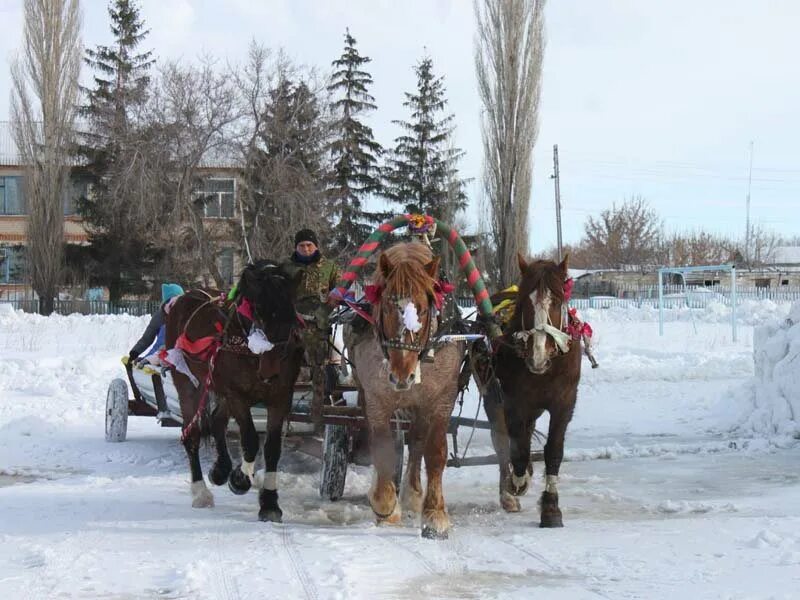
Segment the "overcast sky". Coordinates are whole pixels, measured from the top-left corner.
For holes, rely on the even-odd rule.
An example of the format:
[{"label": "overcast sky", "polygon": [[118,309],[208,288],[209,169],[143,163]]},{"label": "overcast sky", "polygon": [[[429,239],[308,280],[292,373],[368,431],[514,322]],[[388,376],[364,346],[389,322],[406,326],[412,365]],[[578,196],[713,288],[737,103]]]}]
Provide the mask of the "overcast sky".
[{"label": "overcast sky", "polygon": [[[549,0],[546,11],[547,44],[531,218],[531,247],[536,252],[555,242],[555,213],[553,207],[552,146],[559,144],[564,240],[577,241],[586,217],[632,195],[644,195],[659,212],[668,230],[704,229],[743,237],[750,140],[754,142],[752,221],[787,235],[800,235],[800,34],[800,1],[783,0]],[[481,171],[480,106],[476,91],[473,55],[474,19],[470,0],[142,0],[142,14],[151,32],[146,45],[162,57],[193,60],[204,50],[231,61],[241,61],[252,37],[270,47],[282,47],[300,63],[326,68],[341,52],[345,27],[350,27],[362,54],[370,56],[378,110],[371,119],[378,140],[388,147],[399,132],[389,121],[404,118],[403,93],[416,85],[412,67],[427,51],[437,73],[444,75],[451,110],[456,116],[457,144],[467,151],[461,174],[472,178],[470,222],[476,223]],[[22,0],[0,0],[0,56],[8,59],[20,44]],[[105,0],[82,0],[85,45],[110,42]],[[9,77],[7,59],[0,69],[0,120],[9,118]]]}]

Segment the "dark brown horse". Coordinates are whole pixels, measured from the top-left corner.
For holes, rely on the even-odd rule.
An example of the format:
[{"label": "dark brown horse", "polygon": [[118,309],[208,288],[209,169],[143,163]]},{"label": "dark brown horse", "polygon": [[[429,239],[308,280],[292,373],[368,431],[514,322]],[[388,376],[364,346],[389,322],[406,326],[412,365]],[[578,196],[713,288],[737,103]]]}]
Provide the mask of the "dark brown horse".
[{"label": "dark brown horse", "polygon": [[[215,439],[218,457],[208,477],[216,486],[227,482],[232,491],[242,495],[254,484],[261,488],[259,496],[259,519],[266,521],[281,521],[282,512],[278,504],[277,467],[280,456],[282,427],[290,411],[294,385],[300,368],[303,352],[297,332],[299,324],[294,306],[294,296],[297,282],[272,261],[260,261],[245,268],[237,285],[238,294],[235,301],[226,301],[215,292],[193,290],[179,297],[167,316],[166,349],[180,348],[195,381],[176,369],[173,381],[179,394],[184,426],[182,439],[189,459],[193,507],[213,507],[213,497],[204,482],[198,452],[202,433],[211,433]],[[265,472],[255,473],[255,462],[258,451],[258,435],[249,409],[256,403],[263,403],[268,413],[267,433],[264,448]],[[235,418],[239,428],[243,463],[233,469],[225,438],[229,417]],[[255,328],[261,330],[269,342],[261,341],[262,354],[255,354],[248,349],[248,337]],[[219,404],[208,423],[202,405],[211,390]]]},{"label": "dark brown horse", "polygon": [[[422,361],[433,343],[438,325],[436,290],[439,260],[432,258],[430,250],[419,243],[402,243],[389,248],[380,255],[373,297],[374,326],[361,334],[346,330],[348,351],[363,394],[370,434],[370,448],[375,472],[368,498],[379,523],[398,524],[401,519],[400,502],[406,512],[421,516],[422,536],[428,538],[446,538],[451,527],[442,492],[442,476],[447,456],[447,428],[458,391],[458,375],[464,350],[462,344],[452,344],[436,349],[432,362]],[[399,408],[410,414],[409,459],[403,479],[401,499],[398,503],[394,479],[396,460],[391,418]],[[427,475],[427,489],[423,491],[420,479],[421,461],[424,456]]]},{"label": "dark brown horse", "polygon": [[[526,494],[532,473],[531,440],[536,421],[545,410],[549,413],[550,423],[544,452],[545,464],[545,488],[541,497],[541,527],[563,527],[562,516],[558,504],[558,475],[563,456],[565,435],[575,407],[581,366],[580,341],[572,339],[567,333],[568,319],[564,289],[568,274],[566,258],[560,265],[550,261],[533,261],[528,263],[520,255],[519,262],[521,277],[513,315],[505,328],[493,358],[484,355],[476,374],[485,387],[485,403],[487,415],[493,426],[492,440],[499,459],[500,471],[500,503],[507,512],[520,511],[518,496]],[[492,383],[491,368],[497,381]]]}]

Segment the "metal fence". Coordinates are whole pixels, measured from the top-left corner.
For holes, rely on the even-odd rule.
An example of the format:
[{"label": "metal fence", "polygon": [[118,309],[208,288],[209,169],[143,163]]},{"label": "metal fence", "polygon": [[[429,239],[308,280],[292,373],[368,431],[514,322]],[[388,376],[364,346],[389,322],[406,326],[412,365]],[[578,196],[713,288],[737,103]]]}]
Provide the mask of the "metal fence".
[{"label": "metal fence", "polygon": [[[129,300],[112,303],[108,301],[75,299],[71,300],[56,300],[53,312],[63,315],[77,313],[86,315],[91,314],[128,314],[133,316],[150,315],[158,309],[160,302],[156,300]],[[664,306],[668,308],[684,308],[703,309],[713,303],[730,305],[730,290],[726,287],[717,286],[712,288],[683,288],[679,286],[665,286],[664,295]],[[582,309],[593,308],[600,309],[618,307],[647,307],[658,308],[658,299],[657,286],[626,291],[625,297],[601,296],[594,296],[587,298],[572,298],[569,305]],[[800,288],[737,288],[737,304],[749,300],[770,300],[777,303],[800,301]],[[37,299],[0,300],[0,304],[9,304],[14,308],[29,312],[38,312],[39,304]],[[460,308],[476,308],[476,303],[472,296],[460,296],[455,299]]]},{"label": "metal fence", "polygon": [[[123,301],[115,303],[107,301],[74,299],[72,300],[55,300],[54,305],[54,314],[67,315],[76,313],[86,315],[93,314],[128,314],[133,316],[150,315],[159,309],[160,301],[141,300]],[[39,299],[13,299],[11,300],[0,300],[0,304],[10,304],[13,308],[33,313],[39,311]]]},{"label": "metal fence", "polygon": [[[703,309],[712,304],[716,303],[728,306],[731,304],[731,292],[729,286],[700,287],[688,288],[681,286],[664,286],[664,307],[669,308],[682,308]],[[598,295],[582,298],[572,298],[569,305],[582,309],[592,308],[601,309],[608,308],[647,307],[658,308],[658,290],[657,285],[639,288],[629,288],[623,291],[622,296]],[[778,303],[787,303],[800,301],[800,288],[783,286],[779,288],[737,288],[737,304],[750,300],[759,301],[768,300]],[[461,308],[475,307],[475,300],[470,297],[458,297],[457,302]]]}]

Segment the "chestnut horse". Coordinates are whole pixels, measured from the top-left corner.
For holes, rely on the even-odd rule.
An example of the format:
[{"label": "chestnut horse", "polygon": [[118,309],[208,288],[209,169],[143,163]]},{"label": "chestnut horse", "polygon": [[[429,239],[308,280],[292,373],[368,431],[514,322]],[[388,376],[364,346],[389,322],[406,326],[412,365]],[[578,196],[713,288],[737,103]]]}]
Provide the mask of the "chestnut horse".
[{"label": "chestnut horse", "polygon": [[563,456],[565,435],[575,407],[581,366],[581,343],[567,335],[568,317],[564,288],[568,275],[567,258],[560,264],[550,261],[538,260],[527,263],[521,255],[518,259],[521,273],[513,316],[505,327],[493,358],[486,353],[478,357],[476,375],[484,390],[486,412],[492,424],[492,441],[499,459],[500,473],[500,503],[507,512],[520,511],[518,496],[526,494],[532,473],[531,440],[536,421],[546,410],[549,414],[549,431],[544,449],[545,469],[545,488],[541,497],[540,527],[563,527],[562,515],[558,505],[558,475]]},{"label": "chestnut horse", "polygon": [[[294,385],[300,369],[303,352],[297,332],[299,324],[294,306],[294,298],[297,280],[286,273],[274,262],[263,260],[245,268],[237,286],[238,294],[235,301],[224,301],[217,292],[193,290],[178,298],[167,316],[166,349],[180,347],[196,384],[185,374],[175,370],[174,383],[179,395],[184,425],[182,440],[189,459],[193,507],[213,507],[213,497],[204,482],[198,452],[202,433],[211,433],[215,439],[218,456],[208,477],[216,486],[227,482],[233,493],[244,494],[254,484],[261,488],[259,496],[261,521],[281,521],[282,512],[278,504],[277,467],[281,452],[282,428],[291,408]],[[251,414],[251,406],[260,402],[267,408],[268,420],[264,452],[265,470],[256,474],[254,465],[258,451],[258,436]],[[231,415],[239,426],[243,463],[233,469],[226,443],[226,429]],[[248,336],[254,328],[261,330],[269,342],[262,341],[262,354],[255,354],[248,349]],[[220,404],[207,423],[202,405],[211,390]],[[195,345],[206,343],[205,351],[195,350]]]},{"label": "chestnut horse", "polygon": [[[360,334],[348,327],[346,341],[350,358],[363,395],[370,435],[370,447],[374,468],[373,483],[367,497],[379,523],[398,524],[401,519],[401,508],[412,514],[421,514],[422,537],[434,539],[447,538],[450,523],[442,492],[442,474],[446,464],[447,450],[446,433],[458,390],[458,374],[464,352],[463,344],[451,344],[436,349],[432,362],[422,362],[432,346],[438,325],[438,259],[433,259],[430,250],[421,243],[399,243],[380,254],[373,293],[373,326]],[[392,434],[391,416],[399,409],[405,409],[410,416],[409,459],[403,478],[401,498],[398,502],[394,479],[396,457]],[[427,474],[427,488],[423,494],[420,478],[421,460],[424,455]]]}]

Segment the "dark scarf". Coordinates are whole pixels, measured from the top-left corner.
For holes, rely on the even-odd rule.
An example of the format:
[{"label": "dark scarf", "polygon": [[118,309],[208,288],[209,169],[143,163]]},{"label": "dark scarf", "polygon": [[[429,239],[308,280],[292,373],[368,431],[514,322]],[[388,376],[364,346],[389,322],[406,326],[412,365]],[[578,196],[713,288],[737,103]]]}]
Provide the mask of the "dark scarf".
[{"label": "dark scarf", "polygon": [[321,255],[319,250],[317,250],[310,256],[303,256],[299,254],[295,251],[292,256],[292,261],[305,265],[309,265],[315,263],[320,259]]}]

